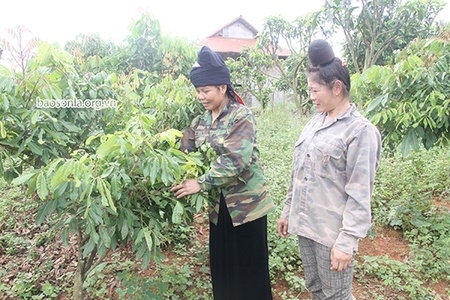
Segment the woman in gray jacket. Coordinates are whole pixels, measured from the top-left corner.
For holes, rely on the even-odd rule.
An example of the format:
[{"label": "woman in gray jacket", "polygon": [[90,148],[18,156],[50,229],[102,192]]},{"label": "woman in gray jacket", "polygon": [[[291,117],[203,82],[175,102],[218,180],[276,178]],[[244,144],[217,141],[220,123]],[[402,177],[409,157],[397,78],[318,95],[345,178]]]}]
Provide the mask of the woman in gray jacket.
[{"label": "woman in gray jacket", "polygon": [[337,299],[341,300],[352,299],[353,257],[358,248],[358,240],[365,236],[371,224],[371,198],[376,170],[379,162],[381,147],[381,137],[376,127],[360,114],[350,100],[350,78],[348,70],[340,59],[336,57],[330,45],[325,40],[316,40],[311,43],[308,50],[311,65],[307,71],[307,80],[311,99],[319,113],[310,120],[303,130],[294,148],[293,166],[290,184],[281,217],[278,222],[278,232],[283,238],[292,233],[298,236],[307,287],[315,299]]}]

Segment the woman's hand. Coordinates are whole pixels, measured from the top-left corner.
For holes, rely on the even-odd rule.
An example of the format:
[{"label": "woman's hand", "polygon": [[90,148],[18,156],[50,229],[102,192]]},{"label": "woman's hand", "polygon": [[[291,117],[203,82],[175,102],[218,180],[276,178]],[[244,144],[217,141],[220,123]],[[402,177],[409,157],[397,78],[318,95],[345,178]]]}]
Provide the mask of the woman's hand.
[{"label": "woman's hand", "polygon": [[170,191],[174,192],[174,195],[178,198],[197,193],[201,190],[200,186],[197,180],[195,179],[190,179],[183,181],[181,184],[173,186]]},{"label": "woman's hand", "polygon": [[332,267],[331,265],[331,270],[340,271],[342,271],[346,269],[350,264],[352,260],[353,256],[352,254],[348,254],[339,250],[332,248],[331,255],[331,261]]},{"label": "woman's hand", "polygon": [[282,218],[281,217],[278,221],[278,232],[281,237],[285,238],[285,237],[289,236],[288,229],[288,221]]}]

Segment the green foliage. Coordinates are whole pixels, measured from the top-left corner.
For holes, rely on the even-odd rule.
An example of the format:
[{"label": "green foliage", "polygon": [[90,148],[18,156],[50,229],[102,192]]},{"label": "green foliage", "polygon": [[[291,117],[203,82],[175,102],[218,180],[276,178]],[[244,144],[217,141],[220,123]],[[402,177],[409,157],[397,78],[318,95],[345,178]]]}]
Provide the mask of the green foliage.
[{"label": "green foliage", "polygon": [[[81,275],[86,290],[94,297],[106,297],[105,274],[119,273],[124,289],[118,289],[118,295],[133,298],[207,299],[211,298],[206,248],[189,240],[194,230],[190,223],[194,215],[203,209],[209,199],[206,193],[176,200],[169,190],[172,184],[187,178],[196,178],[207,170],[215,153],[206,146],[196,153],[185,154],[178,149],[181,132],[202,109],[201,104],[194,99],[193,90],[185,77],[195,59],[195,51],[186,41],[161,35],[158,21],[145,14],[132,26],[126,45],[118,47],[95,36],[80,36],[63,50],[56,46],[43,43],[27,52],[37,51],[29,60],[21,59],[16,73],[0,65],[0,174],[9,182],[26,186],[29,195],[24,198],[20,189],[8,187],[4,197],[9,205],[0,205],[0,252],[10,257],[26,254],[27,263],[38,259],[37,249],[52,242],[60,233],[66,245],[74,234],[77,238],[79,251],[78,264],[85,264]],[[386,283],[413,296],[426,294],[420,286],[425,279],[448,278],[449,212],[436,206],[432,198],[448,199],[448,150],[438,147],[434,153],[415,152],[415,160],[404,160],[397,156],[386,158],[381,165],[374,195],[374,220],[402,229],[412,245],[412,260],[410,264],[376,264],[368,258],[363,274],[373,274],[382,268]],[[413,43],[399,55],[393,68],[374,68],[361,75],[356,85],[357,101],[367,105],[368,110],[394,148],[403,139],[405,151],[418,148],[419,140],[427,147],[448,142],[448,45],[442,41]],[[258,140],[265,172],[271,194],[278,208],[277,212],[269,216],[269,242],[271,278],[288,282],[291,290],[283,293],[282,299],[293,299],[305,288],[300,273],[302,269],[296,238],[281,239],[276,232],[276,222],[281,212],[290,177],[293,146],[307,120],[285,109],[272,111],[258,118]],[[296,55],[280,64],[284,81],[276,86],[289,87],[301,96],[303,79],[301,73],[307,44],[314,34],[324,30],[320,26],[323,15],[315,14],[288,24],[276,19],[268,20],[260,45],[274,55],[283,38]],[[158,274],[148,279],[127,272],[101,262],[107,254],[123,245],[130,245],[146,267],[169,244],[180,258],[174,265],[157,265]],[[20,273],[12,287],[0,284],[0,292],[23,299],[53,298],[63,288],[48,282],[35,283],[52,269],[54,262],[48,261],[32,274]],[[117,100],[115,109],[46,108],[38,107],[39,100],[50,100],[59,107],[66,98],[85,100]],[[19,225],[31,232],[38,226],[45,230],[32,238],[15,235],[17,221],[9,214],[15,212],[36,211],[36,223],[22,219]],[[267,57],[249,54],[244,65],[254,67]],[[258,74],[256,82],[263,92],[258,97],[266,102],[268,93],[262,85],[267,78]],[[411,265],[424,274],[422,279],[409,274]],[[19,267],[11,257],[8,270]],[[65,281],[72,282],[73,272],[67,272]],[[401,281],[393,279],[398,273],[404,275]],[[9,184],[1,182],[2,189]]]},{"label": "green foliage", "polygon": [[[15,272],[14,278],[9,286],[5,281],[0,281],[0,295],[9,299],[56,299],[62,288],[49,281],[46,275],[52,272],[53,266],[52,262],[44,260],[40,260],[41,247],[53,240],[54,235],[57,228],[51,228],[48,224],[44,224],[38,229],[30,212],[34,211],[38,208],[39,204],[23,197],[23,191],[16,187],[11,186],[3,187],[0,183],[0,226],[1,230],[0,239],[0,254],[2,257],[2,267],[0,270],[0,279],[10,272]],[[43,231],[39,234],[35,234],[39,230]],[[36,266],[35,270],[32,268]]]},{"label": "green foliage", "polygon": [[417,273],[413,267],[396,260],[389,259],[387,256],[377,257],[379,256],[362,256],[355,264],[355,278],[360,281],[364,282],[368,276],[375,276],[380,279],[382,285],[399,292],[398,299],[435,299],[431,290],[423,287],[424,281],[419,278]]},{"label": "green foliage", "polygon": [[[151,276],[138,274],[125,270],[118,275],[123,287],[118,290],[118,294],[120,298],[135,299],[181,299],[185,300],[204,299],[212,299],[211,279],[209,269],[208,248],[198,241],[195,237],[200,234],[191,228],[186,227],[181,231],[190,230],[186,239],[177,240],[170,252],[177,254],[172,264],[157,264],[151,272]],[[176,229],[173,233],[181,232]]]},{"label": "green foliage", "polygon": [[227,64],[230,68],[231,76],[238,92],[242,96],[247,95],[251,95],[257,99],[263,111],[266,109],[271,99],[271,95],[273,92],[273,87],[272,79],[268,75],[273,63],[270,54],[262,52],[256,48],[247,48],[242,51],[240,56],[234,60],[230,59],[227,60]]},{"label": "green foliage", "polygon": [[126,39],[128,46],[122,59],[129,68],[137,69],[145,71],[152,75],[154,80],[158,81],[162,77],[169,75],[176,77],[183,75],[187,76],[192,66],[196,59],[196,53],[194,44],[182,38],[171,38],[162,34],[159,21],[155,19],[147,12],[142,14],[140,18],[133,23],[130,29],[130,34]]},{"label": "green foliage", "polygon": [[[450,192],[448,188],[450,184],[448,159],[450,152],[448,148],[437,148],[427,152],[423,150],[416,152],[410,157],[406,159],[399,157],[387,157],[383,159],[377,174],[372,204],[375,223],[394,227],[403,231],[406,238],[411,242],[413,257],[412,265],[427,279],[450,279],[450,269],[447,259],[450,255],[450,214],[444,203],[449,202]],[[444,205],[440,206],[436,199],[440,199]]]},{"label": "green foliage", "polygon": [[205,199],[199,194],[187,199],[176,200],[169,190],[173,182],[179,182],[187,178],[198,177],[209,167],[208,160],[199,153],[186,154],[178,150],[176,145],[181,133],[173,129],[154,135],[144,128],[149,125],[144,114],[140,121],[127,125],[125,132],[118,132],[89,139],[88,144],[99,137],[100,143],[95,154],[89,154],[82,150],[74,152],[71,159],[56,159],[40,170],[17,178],[13,183],[18,184],[27,182],[30,194],[34,192],[45,202],[38,212],[36,222],[40,225],[49,214],[55,212],[61,216],[64,223],[63,237],[67,244],[69,231],[75,234],[81,229],[86,237],[90,237],[84,245],[84,258],[96,248],[101,258],[106,254],[107,249],[114,249],[116,245],[133,239],[138,257],[144,259],[144,265],[148,264],[152,252],[157,251],[161,238],[161,221],[169,219],[171,223],[180,224],[183,217],[199,211],[203,207]]},{"label": "green foliage", "polygon": [[76,72],[72,57],[66,52],[47,44],[40,44],[36,56],[29,60],[21,73],[13,73],[0,65],[0,121],[3,133],[0,139],[0,146],[2,150],[0,157],[2,161],[8,159],[16,161],[9,169],[0,168],[0,173],[9,181],[21,174],[23,170],[31,166],[38,168],[58,157],[68,157],[71,152],[81,147],[91,131],[103,130],[108,119],[114,119],[115,111],[110,109],[82,109],[73,107],[61,108],[61,105],[67,106],[69,100],[76,101],[87,101],[94,106],[99,101],[111,99],[119,99],[119,95],[114,89],[115,77],[102,71],[85,77]]},{"label": "green foliage", "polygon": [[80,34],[76,36],[74,40],[67,42],[64,48],[73,58],[75,67],[80,74],[91,73],[89,72],[96,73],[102,71],[119,74],[123,72],[128,73],[132,71],[125,63],[125,61],[122,57],[125,51],[125,46],[120,46],[112,42],[103,40],[98,33],[94,34]]},{"label": "green foliage", "polygon": [[418,150],[422,145],[427,149],[439,145],[448,145],[450,138],[450,111],[449,107],[450,101],[450,74],[448,70],[450,66],[450,43],[439,40],[420,40],[410,44],[396,56],[395,64],[391,67],[374,66],[360,75],[354,75],[352,79],[354,83],[354,98],[356,102],[364,104],[372,122],[380,127],[382,132],[384,145],[394,151],[400,144],[404,157],[412,150]]}]

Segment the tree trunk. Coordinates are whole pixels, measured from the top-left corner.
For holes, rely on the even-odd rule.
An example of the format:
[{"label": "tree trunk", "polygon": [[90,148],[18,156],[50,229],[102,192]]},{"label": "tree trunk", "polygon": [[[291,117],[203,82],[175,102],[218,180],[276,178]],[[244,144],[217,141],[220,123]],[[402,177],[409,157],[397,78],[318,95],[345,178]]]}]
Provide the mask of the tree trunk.
[{"label": "tree trunk", "polygon": [[83,298],[83,276],[84,260],[79,260],[77,264],[77,268],[76,271],[74,275],[73,294],[72,299],[75,300],[82,300]]},{"label": "tree trunk", "polygon": [[83,237],[83,234],[80,228],[78,226],[77,231],[77,266],[76,271],[74,275],[73,293],[72,300],[83,300],[83,284],[85,277],[84,275],[86,271],[86,262],[83,257],[83,253],[82,249],[85,242],[86,242]]}]

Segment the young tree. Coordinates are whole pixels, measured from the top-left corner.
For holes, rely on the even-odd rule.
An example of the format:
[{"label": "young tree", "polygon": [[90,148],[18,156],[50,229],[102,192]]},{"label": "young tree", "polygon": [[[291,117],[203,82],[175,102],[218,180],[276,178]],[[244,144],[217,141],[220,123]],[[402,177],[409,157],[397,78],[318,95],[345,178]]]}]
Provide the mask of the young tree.
[{"label": "young tree", "polygon": [[344,52],[348,55],[348,60],[355,72],[360,73],[375,64],[383,65],[390,62],[395,51],[403,48],[411,41],[418,37],[428,37],[433,31],[433,26],[436,17],[444,6],[444,0],[429,0],[425,1],[417,0],[404,2],[400,0],[327,0],[324,9],[330,21],[343,32],[345,39]]},{"label": "young tree", "polygon": [[160,27],[159,21],[151,16],[148,12],[144,12],[139,19],[134,22],[130,28],[130,34],[126,39],[127,44],[126,51],[122,56],[121,60],[126,63],[129,69],[137,69],[145,71],[155,76],[155,81],[169,75],[176,78],[180,75],[188,75],[196,58],[197,50],[194,44],[183,38],[173,38],[162,33]]},{"label": "young tree", "polygon": [[393,66],[372,66],[361,74],[355,74],[352,79],[354,83],[354,101],[366,105],[366,111],[374,123],[381,128],[384,138],[384,143],[388,149],[395,150],[399,145],[405,157],[412,150],[417,150],[422,146],[428,149],[437,145],[448,145],[450,141],[450,75],[448,71],[450,67],[450,42],[438,39],[429,39],[412,42],[403,50],[397,54]]},{"label": "young tree", "polygon": [[231,76],[235,88],[242,96],[251,95],[256,98],[260,105],[263,112],[265,111],[271,99],[270,95],[273,93],[273,77],[270,73],[273,63],[270,55],[261,51],[257,48],[246,48],[236,60],[228,59],[227,63],[230,68]]},{"label": "young tree", "polygon": [[[304,104],[308,98],[305,84],[306,80],[302,71],[306,68],[307,60],[307,49],[310,42],[314,37],[319,36],[323,38],[328,36],[330,32],[323,26],[324,22],[324,15],[320,12],[314,12],[298,17],[295,21],[291,23],[279,17],[268,17],[263,25],[263,29],[258,39],[258,46],[263,52],[271,55],[274,63],[274,68],[278,69],[279,76],[277,86],[289,91],[293,92],[293,98],[298,110],[302,115]],[[290,56],[285,60],[281,60],[278,55],[278,51],[285,47],[290,50]]]}]

